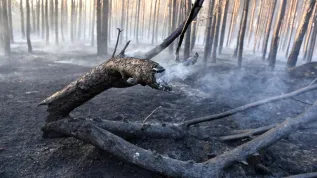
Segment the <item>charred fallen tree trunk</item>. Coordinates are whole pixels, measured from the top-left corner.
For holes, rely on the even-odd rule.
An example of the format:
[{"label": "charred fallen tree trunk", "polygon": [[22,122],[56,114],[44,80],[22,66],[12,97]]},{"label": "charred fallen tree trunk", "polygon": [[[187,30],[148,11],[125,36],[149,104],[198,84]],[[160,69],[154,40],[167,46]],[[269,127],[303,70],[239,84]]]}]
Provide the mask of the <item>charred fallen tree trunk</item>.
[{"label": "charred fallen tree trunk", "polygon": [[[171,89],[167,86],[163,86],[156,82],[155,74],[166,70],[156,62],[149,60],[162,51],[174,41],[181,33],[185,25],[189,23],[195,18],[202,6],[203,0],[198,0],[194,3],[198,5],[193,7],[192,12],[186,22],[184,22],[168,37],[159,45],[145,54],[145,59],[130,58],[123,55],[126,48],[116,57],[114,57],[93,69],[89,72],[80,78],[41,102],[40,105],[48,105],[48,110],[47,122],[61,119],[68,116],[70,112],[102,92],[113,87],[120,88],[130,87],[137,84],[146,85],[156,89],[167,90]],[[133,82],[131,82],[130,77]]]}]

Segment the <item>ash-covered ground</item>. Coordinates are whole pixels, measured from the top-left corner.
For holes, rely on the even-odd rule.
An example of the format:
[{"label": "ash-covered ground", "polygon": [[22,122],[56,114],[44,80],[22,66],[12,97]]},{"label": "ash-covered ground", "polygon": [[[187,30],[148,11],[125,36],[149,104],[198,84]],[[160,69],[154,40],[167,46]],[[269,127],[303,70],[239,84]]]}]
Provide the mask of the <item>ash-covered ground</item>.
[{"label": "ash-covered ground", "polygon": [[[25,177],[107,177],[125,178],[136,177],[164,177],[156,173],[150,172],[121,160],[110,154],[73,138],[43,139],[41,130],[46,114],[46,108],[37,106],[39,102],[60,89],[109,57],[96,57],[94,49],[86,44],[55,47],[50,48],[38,43],[34,43],[34,54],[27,54],[25,44],[16,43],[13,47],[14,54],[11,58],[0,57],[0,177],[4,178]],[[220,56],[217,64],[204,65],[201,57],[196,65],[188,67],[175,64],[173,56],[164,52],[154,59],[166,68],[166,73],[162,78],[174,87],[172,92],[157,91],[148,87],[137,86],[124,89],[111,89],[106,91],[72,112],[73,117],[82,117],[99,118],[113,120],[126,120],[130,122],[142,122],[155,108],[160,107],[148,118],[148,122],[179,122],[201,116],[222,112],[250,102],[292,91],[308,85],[313,79],[293,79],[284,72],[285,62],[279,62],[276,71],[267,70],[265,62],[255,55],[245,55],[242,69],[236,69],[236,60],[231,58],[232,51],[227,50]],[[317,124],[312,124],[259,154],[261,163],[269,168],[271,174],[263,174],[252,167],[238,163],[225,170],[224,177],[280,177],[295,174],[317,171]],[[222,130],[254,128],[284,121],[287,117],[293,117],[305,111],[317,98],[317,90],[289,99],[269,104],[242,112],[230,117],[205,124],[213,134],[223,135]],[[200,162],[229,150],[243,142],[228,143],[199,141],[192,139],[179,140],[157,139],[129,140],[144,148],[153,150],[171,157],[183,160],[192,160]],[[126,54],[136,56],[141,55],[143,51],[131,50]],[[202,47],[195,50],[202,56]]]}]

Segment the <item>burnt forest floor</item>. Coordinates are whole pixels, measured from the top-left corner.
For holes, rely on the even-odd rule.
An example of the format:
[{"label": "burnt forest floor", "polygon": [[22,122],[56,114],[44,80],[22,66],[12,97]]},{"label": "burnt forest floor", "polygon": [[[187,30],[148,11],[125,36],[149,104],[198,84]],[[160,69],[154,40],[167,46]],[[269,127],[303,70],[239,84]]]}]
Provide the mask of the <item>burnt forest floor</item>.
[{"label": "burnt forest floor", "polygon": [[[125,162],[106,152],[99,150],[95,147],[73,138],[43,139],[41,130],[46,114],[46,108],[37,106],[39,102],[77,78],[108,57],[101,58],[94,55],[92,49],[85,51],[85,45],[65,48],[42,50],[39,43],[35,48],[34,54],[28,54],[25,50],[26,46],[16,44],[13,49],[14,53],[11,58],[0,57],[0,178],[29,177],[108,177],[124,178],[137,177],[164,177]],[[267,70],[265,63],[255,56],[245,55],[242,69],[238,70],[235,65],[235,59],[230,59],[229,52],[221,55],[218,63],[204,66],[200,60],[197,65],[190,67],[179,66],[173,63],[173,57],[163,53],[154,59],[167,69],[166,79],[173,88],[172,92],[157,91],[148,87],[137,86],[124,89],[111,89],[101,94],[72,112],[73,117],[101,118],[112,120],[143,121],[155,108],[159,107],[147,121],[152,122],[177,122],[201,116],[222,112],[250,102],[298,89],[309,84],[312,79],[292,79],[284,71],[285,62],[278,62],[278,68],[274,71]],[[293,134],[279,143],[260,153],[262,164],[268,167],[272,174],[264,175],[249,166],[238,163],[225,170],[224,177],[280,177],[295,174],[317,171],[317,124],[312,124],[305,129]],[[254,128],[284,121],[288,117],[293,117],[301,113],[317,99],[317,90],[289,99],[269,104],[242,112],[230,117],[203,124],[208,126],[211,131],[222,135],[221,130]],[[226,143],[199,141],[191,139],[180,140],[156,139],[129,140],[144,148],[153,150],[171,157],[184,160],[204,161],[213,156],[218,155],[233,148],[243,142]],[[129,54],[139,54],[138,51]]]}]

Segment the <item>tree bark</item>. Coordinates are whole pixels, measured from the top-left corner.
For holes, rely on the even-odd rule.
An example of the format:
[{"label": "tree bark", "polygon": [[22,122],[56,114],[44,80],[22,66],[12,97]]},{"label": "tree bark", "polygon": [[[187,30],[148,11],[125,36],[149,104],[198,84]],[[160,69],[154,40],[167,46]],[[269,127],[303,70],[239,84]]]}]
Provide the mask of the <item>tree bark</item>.
[{"label": "tree bark", "polygon": [[307,57],[307,63],[310,63],[312,61],[312,57],[314,53],[315,46],[317,34],[317,11],[316,11],[313,17],[312,32],[311,40],[309,46]]},{"label": "tree bark", "polygon": [[159,0],[155,0],[154,3],[155,3],[154,6],[153,23],[152,21],[152,46],[154,44],[155,34],[155,23],[156,25],[155,21],[156,23],[157,9],[157,1]]},{"label": "tree bark", "polygon": [[210,38],[211,38],[211,29],[213,16],[213,12],[215,1],[216,0],[210,0],[209,2],[208,13],[208,17],[206,33],[205,35],[206,41],[204,49],[204,62],[206,63],[209,58],[210,58],[210,54],[212,41]]},{"label": "tree bark", "polygon": [[9,20],[7,8],[8,8],[7,0],[3,0],[2,3],[2,19],[3,33],[4,49],[4,55],[6,56],[10,56],[11,54],[10,37]]},{"label": "tree bark", "polygon": [[301,21],[301,25],[299,26],[299,30],[300,30],[296,37],[289,57],[288,58],[287,65],[287,69],[290,69],[296,66],[297,60],[300,50],[303,40],[305,33],[306,33],[310,17],[312,16],[312,12],[314,7],[316,3],[316,0],[308,0],[308,4],[306,9],[306,13],[303,17]]},{"label": "tree bark", "polygon": [[26,17],[27,20],[26,25],[27,23],[26,28],[27,44],[28,48],[28,52],[31,53],[32,53],[33,49],[32,51],[32,46],[30,36],[31,28],[31,24],[30,20],[31,22],[30,15],[30,9],[29,0],[26,0],[26,15],[27,19]]},{"label": "tree bark", "polygon": [[46,31],[46,44],[49,44],[49,36],[50,32],[49,23],[49,16],[48,5],[48,1],[50,0],[46,0],[45,3],[45,17]]},{"label": "tree bark", "polygon": [[92,16],[92,20],[91,24],[92,22],[91,37],[91,46],[94,46],[95,42],[95,27],[96,21],[95,23],[96,11],[96,7],[97,9],[96,4],[97,0],[92,0],[93,7],[92,5],[93,11]]},{"label": "tree bark", "polygon": [[22,37],[25,38],[25,28],[24,17],[23,4],[22,0],[20,0],[20,7],[21,21],[21,25]]},{"label": "tree bark", "polygon": [[14,36],[13,31],[13,27],[12,23],[13,25],[12,18],[12,1],[10,0],[8,0],[8,18],[9,28],[10,40],[13,44],[14,42]]},{"label": "tree bark", "polygon": [[[190,23],[185,34],[185,38],[184,51],[184,59],[188,59],[190,56],[190,48],[191,50],[190,46],[191,40],[190,41],[191,35],[191,28],[192,30],[191,26],[192,27],[191,23]],[[186,5],[187,7],[186,9],[187,11],[186,17],[188,14],[188,17],[191,11],[191,0],[186,0],[187,5]]]},{"label": "tree bark", "polygon": [[38,37],[40,34],[40,6],[41,8],[40,4],[40,0],[37,0],[36,5],[36,14],[37,26],[37,31],[36,29],[37,32]]},{"label": "tree bark", "polygon": [[58,0],[55,0],[55,42],[57,46],[59,43],[59,38],[58,23],[59,23],[58,18]]},{"label": "tree bark", "polygon": [[297,2],[294,2],[295,6],[292,10],[293,12],[293,16],[290,28],[291,28],[290,34],[287,41],[288,41],[287,46],[286,56],[288,56],[290,47],[291,41],[293,34],[293,33],[295,26],[296,12],[297,12],[298,0],[294,0]]},{"label": "tree bark", "polygon": [[[271,14],[268,26],[267,27],[265,35],[263,47],[262,60],[265,60],[266,56],[268,43],[271,31],[273,21],[273,17],[274,17],[277,0],[273,0],[273,2],[271,3],[273,3],[271,7],[273,7],[269,10],[271,10]],[[285,12],[285,9],[284,10]],[[284,12],[283,13],[284,15]]]},{"label": "tree bark", "polygon": [[239,35],[239,39],[238,56],[238,66],[241,67],[242,63],[242,59],[244,40],[246,28],[247,23],[247,19],[249,6],[249,1],[251,0],[245,0],[244,5],[243,14],[240,26]]},{"label": "tree bark", "polygon": [[45,29],[45,7],[44,9],[45,5],[45,1],[43,0],[41,0],[41,26],[42,24],[41,29],[41,35],[42,39],[44,39]]},{"label": "tree bark", "polygon": [[217,12],[216,10],[215,19],[215,31],[213,41],[214,44],[213,45],[212,62],[215,63],[216,63],[217,59],[216,57],[217,53],[218,43],[219,35],[221,20],[221,9],[222,5],[224,2],[224,0],[219,0],[218,3]]},{"label": "tree bark", "polygon": [[269,67],[273,69],[274,69],[276,61],[276,57],[279,44],[279,40],[281,27],[284,18],[287,1],[286,0],[282,0],[281,2],[280,9],[278,17],[278,19],[273,35],[271,42],[271,47],[268,60],[269,62]]},{"label": "tree bark", "polygon": [[[139,24],[140,18],[140,7],[141,3],[140,0],[137,0],[137,8],[136,23],[136,41],[138,45],[139,43],[139,32],[140,22]],[[154,22],[155,24],[155,19]]]},{"label": "tree bark", "polygon": [[77,30],[78,28],[78,33],[77,38],[80,39],[81,39],[82,35],[82,19],[83,5],[83,0],[79,0],[79,15],[78,26]]},{"label": "tree bark", "polygon": [[219,46],[219,48],[218,53],[221,54],[222,52],[225,35],[227,22],[227,17],[229,5],[229,0],[225,0],[224,5],[222,20],[221,31]]}]

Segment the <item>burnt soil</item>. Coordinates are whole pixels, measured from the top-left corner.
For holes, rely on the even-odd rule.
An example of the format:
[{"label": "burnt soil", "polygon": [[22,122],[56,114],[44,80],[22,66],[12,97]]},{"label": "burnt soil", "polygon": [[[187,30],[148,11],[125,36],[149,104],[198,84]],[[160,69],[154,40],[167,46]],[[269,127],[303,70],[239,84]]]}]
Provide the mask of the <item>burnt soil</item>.
[{"label": "burnt soil", "polygon": [[[137,177],[165,177],[160,174],[148,171],[119,159],[112,155],[95,147],[73,138],[65,138],[43,139],[41,130],[46,114],[46,108],[37,106],[39,102],[90,70],[95,65],[107,58],[99,58],[89,53],[79,52],[62,53],[58,54],[36,51],[31,56],[22,50],[13,54],[11,59],[0,57],[0,178],[29,177],[108,177],[124,178]],[[130,122],[141,121],[145,118],[156,108],[161,106],[147,121],[152,122],[177,122],[201,116],[222,112],[250,102],[298,89],[307,85],[312,79],[295,79],[288,76],[281,67],[274,71],[267,70],[264,63],[250,56],[249,60],[245,59],[243,68],[239,70],[235,68],[235,61],[221,59],[217,65],[210,64],[207,69],[202,70],[203,65],[198,63],[190,75],[180,76],[175,75],[170,82],[173,88],[173,92],[166,92],[154,90],[148,87],[137,86],[124,89],[111,89],[106,91],[72,112],[72,116],[108,119],[113,120],[126,120]],[[317,171],[317,125],[312,124],[260,153],[259,161],[269,169],[271,173],[265,174],[251,166],[238,163],[226,169],[222,177],[279,177],[296,174]],[[279,123],[288,117],[293,117],[301,113],[311,105],[317,98],[317,90],[293,98],[269,104],[242,112],[230,117],[205,124],[213,134],[223,135],[222,130],[254,128],[275,123]],[[130,141],[144,148],[153,150],[177,159],[186,160],[203,161],[229,150],[242,143],[243,141],[227,143],[200,141],[192,139],[179,140],[159,139],[139,139]],[[159,61],[167,70],[174,65],[167,64],[168,58]],[[57,62],[73,58],[78,64]],[[87,62],[90,66],[80,65]],[[229,58],[224,54],[221,58]],[[280,61],[279,66],[285,66]]]}]

